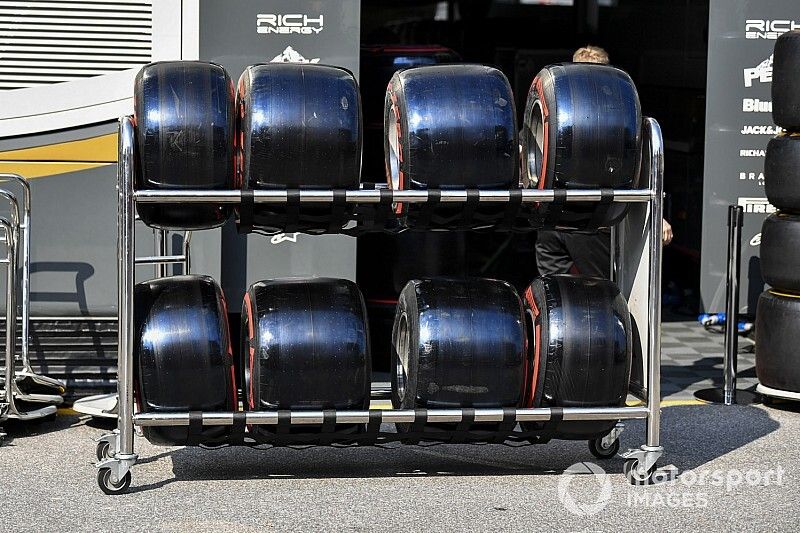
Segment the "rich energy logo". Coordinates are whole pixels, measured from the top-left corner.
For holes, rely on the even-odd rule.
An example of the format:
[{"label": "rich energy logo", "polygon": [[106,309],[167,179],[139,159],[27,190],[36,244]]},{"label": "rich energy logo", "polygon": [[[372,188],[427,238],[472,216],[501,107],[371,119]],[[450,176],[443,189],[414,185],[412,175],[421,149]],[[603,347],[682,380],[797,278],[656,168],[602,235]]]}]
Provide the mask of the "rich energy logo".
[{"label": "rich energy logo", "polygon": [[767,198],[753,197],[739,197],[737,204],[742,207],[745,213],[756,214],[767,214],[775,212],[776,208],[770,204]]},{"label": "rich energy logo", "polygon": [[[757,112],[772,113],[772,101],[762,101],[758,99],[744,98],[742,102],[742,112]],[[747,77],[744,78],[747,80]]]},{"label": "rich energy logo", "polygon": [[317,18],[304,14],[257,14],[257,32],[264,34],[291,34],[312,35],[319,34],[323,29],[324,22],[322,13]]},{"label": "rich energy logo", "polygon": [[290,46],[287,46],[282,52],[273,58],[270,62],[281,63],[318,63],[321,58],[306,58]]},{"label": "rich energy logo", "polygon": [[800,23],[789,20],[771,20],[747,19],[745,25],[745,35],[746,39],[762,39],[775,40],[782,34],[790,30],[800,29]]},{"label": "rich energy logo", "polygon": [[765,149],[740,149],[739,154],[740,157],[765,157]]},{"label": "rich energy logo", "polygon": [[743,70],[744,76],[744,83],[745,87],[752,87],[755,79],[762,83],[768,83],[772,82],[773,66],[773,55],[771,55],[757,66],[753,68],[746,68]]}]

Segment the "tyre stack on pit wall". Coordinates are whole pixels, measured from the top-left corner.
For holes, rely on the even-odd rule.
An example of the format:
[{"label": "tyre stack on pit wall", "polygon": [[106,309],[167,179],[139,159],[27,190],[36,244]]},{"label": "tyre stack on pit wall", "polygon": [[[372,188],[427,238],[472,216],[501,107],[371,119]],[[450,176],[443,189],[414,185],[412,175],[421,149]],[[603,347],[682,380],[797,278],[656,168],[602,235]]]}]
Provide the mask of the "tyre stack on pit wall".
[{"label": "tyre stack on pit wall", "polygon": [[766,395],[800,400],[800,356],[797,349],[797,334],[800,329],[800,31],[794,30],[781,35],[775,43],[772,90],[773,121],[786,131],[769,140],[765,161],[765,191],[770,203],[779,210],[771,215],[763,223],[760,250],[762,278],[771,287],[760,295],[756,316],[756,369],[759,382],[758,391]]}]

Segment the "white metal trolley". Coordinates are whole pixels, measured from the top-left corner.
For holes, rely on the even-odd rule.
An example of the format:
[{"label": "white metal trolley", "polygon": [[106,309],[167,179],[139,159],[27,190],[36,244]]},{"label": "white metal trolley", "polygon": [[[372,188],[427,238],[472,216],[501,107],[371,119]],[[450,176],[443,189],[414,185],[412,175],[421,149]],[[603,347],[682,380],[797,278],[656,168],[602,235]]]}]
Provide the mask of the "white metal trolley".
[{"label": "white metal trolley", "polygon": [[[125,492],[131,484],[131,469],[137,461],[134,445],[134,426],[190,426],[190,413],[134,413],[133,300],[135,256],[134,251],[135,203],[197,203],[240,204],[243,194],[238,190],[209,191],[195,190],[134,190],[134,125],[131,117],[121,117],[119,132],[118,187],[118,311],[119,328],[118,351],[118,386],[119,402],[117,430],[101,437],[98,442],[98,484],[108,494]],[[642,348],[645,369],[643,388],[633,392],[643,400],[643,405],[618,407],[562,408],[563,421],[646,419],[646,443],[622,454],[626,461],[625,469],[634,481],[648,482],[664,449],[660,446],[660,343],[661,247],[663,189],[663,141],[660,127],[654,119],[646,118],[644,122],[644,156],[640,181],[646,182],[646,189],[613,190],[613,202],[648,204],[645,228],[638,228],[648,245],[636,262],[646,264],[646,333]],[[417,415],[414,410],[381,409],[366,411],[335,411],[335,424],[366,424],[379,415],[382,423],[412,423]],[[199,414],[203,426],[232,426],[235,418],[244,416],[247,425],[278,425],[279,411],[249,411],[245,413],[221,412],[204,412]],[[551,408],[516,408],[514,412],[516,422],[547,422],[553,415]],[[287,413],[292,427],[322,424],[325,412],[293,410]],[[464,409],[428,409],[426,413],[428,423],[456,423],[462,420]],[[254,203],[287,203],[287,190],[257,190],[252,192]],[[604,191],[598,190],[566,190],[565,202],[600,202]],[[302,190],[299,194],[299,202],[321,204],[333,202],[333,190]],[[347,190],[347,203],[380,203],[381,190]],[[392,191],[392,201],[422,204],[428,200],[427,190]],[[556,194],[551,190],[524,189],[522,193],[522,203],[553,202]],[[503,421],[503,409],[473,409],[475,423]],[[479,202],[509,202],[511,191],[480,191]],[[440,202],[462,203],[467,201],[467,190],[440,190]],[[151,257],[148,262],[178,262],[174,257]],[[612,231],[615,240],[619,238],[619,229]]]}]

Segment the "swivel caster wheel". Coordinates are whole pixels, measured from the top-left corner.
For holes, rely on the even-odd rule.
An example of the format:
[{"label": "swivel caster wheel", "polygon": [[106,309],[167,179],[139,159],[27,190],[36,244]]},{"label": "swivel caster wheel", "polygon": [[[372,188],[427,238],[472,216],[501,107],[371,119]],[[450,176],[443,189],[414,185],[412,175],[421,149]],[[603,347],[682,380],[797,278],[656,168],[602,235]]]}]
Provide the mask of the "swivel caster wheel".
[{"label": "swivel caster wheel", "polygon": [[628,480],[633,485],[650,485],[654,484],[654,475],[657,469],[655,464],[646,470],[641,466],[638,459],[627,459],[623,466],[623,472]]},{"label": "swivel caster wheel", "polygon": [[588,441],[589,449],[592,455],[598,459],[602,459],[603,460],[613,458],[619,451],[620,447],[620,443],[619,439],[615,439],[610,444],[606,442],[605,437],[593,439]]},{"label": "swivel caster wheel", "polygon": [[113,458],[114,453],[110,450],[110,443],[106,441],[101,441],[97,443],[96,452],[96,457],[98,461],[103,461],[107,459]]},{"label": "swivel caster wheel", "polygon": [[115,495],[124,493],[129,489],[131,482],[131,473],[127,472],[122,479],[115,483],[112,482],[112,473],[110,468],[102,468],[98,470],[97,477],[98,484],[103,493],[107,495]]}]

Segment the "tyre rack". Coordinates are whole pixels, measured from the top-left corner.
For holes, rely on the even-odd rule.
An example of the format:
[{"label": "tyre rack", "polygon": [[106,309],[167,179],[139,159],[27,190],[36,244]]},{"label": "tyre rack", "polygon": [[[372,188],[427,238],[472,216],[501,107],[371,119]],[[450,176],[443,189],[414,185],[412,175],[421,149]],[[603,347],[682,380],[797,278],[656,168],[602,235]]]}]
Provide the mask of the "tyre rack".
[{"label": "tyre rack", "polygon": [[[279,419],[293,427],[320,425],[333,414],[336,424],[366,424],[378,417],[381,423],[414,423],[422,412],[428,423],[461,422],[467,410],[476,422],[502,422],[510,410],[517,422],[536,421],[545,422],[560,415],[563,420],[646,420],[646,442],[640,447],[629,450],[621,455],[626,459],[625,470],[633,481],[644,483],[650,480],[663,450],[660,444],[660,347],[661,247],[663,187],[663,139],[658,123],[649,117],[644,120],[645,157],[648,161],[648,189],[613,190],[613,202],[649,204],[649,222],[643,232],[650,238],[648,271],[646,372],[642,405],[633,407],[478,409],[462,409],[326,411],[214,412],[134,413],[133,360],[134,219],[135,203],[214,203],[238,205],[242,200],[241,190],[206,191],[200,190],[133,190],[135,153],[133,117],[121,117],[119,133],[118,185],[118,301],[119,339],[118,386],[119,400],[118,429],[98,440],[98,484],[106,494],[125,492],[131,483],[131,469],[138,459],[134,451],[134,426],[232,426],[236,423],[277,426]],[[610,193],[598,189],[566,190],[565,202],[599,202]],[[253,203],[287,203],[287,190],[254,190],[252,196]],[[334,190],[300,190],[300,203],[331,203],[334,199]],[[347,203],[380,203],[380,190],[346,190]],[[421,204],[428,201],[428,192],[423,190],[392,191],[392,201]],[[553,190],[524,189],[521,196],[524,203],[553,202],[556,196]],[[479,191],[479,202],[509,202],[511,191]],[[440,190],[440,202],[463,203],[467,201],[467,190]],[[619,426],[610,435],[619,435]],[[170,259],[151,258],[156,262]]]},{"label": "tyre rack", "polygon": [[[20,217],[20,207],[16,196],[6,190],[0,189],[0,197],[6,200],[10,206],[10,218],[0,217],[1,241],[5,244],[6,254],[0,261],[6,268],[6,290],[5,313],[6,339],[4,364],[5,372],[5,385],[0,390],[0,422],[8,419],[33,420],[55,415],[57,411],[56,405],[63,401],[62,396],[39,394],[23,394],[17,386],[16,357],[16,335],[18,275],[21,271],[22,293],[21,310],[22,332],[22,355],[23,373],[54,387],[63,389],[63,384],[53,379],[38,375],[31,369],[29,355],[30,251],[30,233],[31,205],[29,184],[24,178],[16,174],[2,173],[0,177],[0,181],[14,181],[21,185],[23,194],[22,217]],[[24,400],[30,403],[42,403],[49,404],[39,408],[27,410],[16,404],[18,400]]]}]

